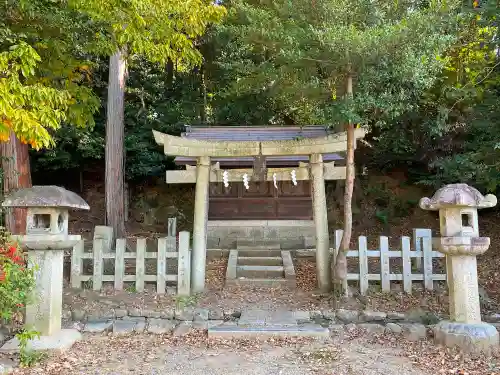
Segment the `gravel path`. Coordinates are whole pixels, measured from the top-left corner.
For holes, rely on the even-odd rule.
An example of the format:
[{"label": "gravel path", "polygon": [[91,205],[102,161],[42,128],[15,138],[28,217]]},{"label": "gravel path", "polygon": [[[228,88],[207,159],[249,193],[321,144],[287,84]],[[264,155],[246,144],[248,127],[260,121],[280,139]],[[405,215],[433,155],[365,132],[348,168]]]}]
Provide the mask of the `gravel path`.
[{"label": "gravel path", "polygon": [[115,338],[103,336],[88,336],[63,355],[55,356],[35,368],[22,370],[19,374],[70,375],[155,375],[159,374],[178,375],[306,375],[310,374],[323,375],[386,375],[390,374],[407,375],[429,375],[427,373],[415,368],[407,358],[398,355],[395,349],[369,343],[363,338],[342,342],[337,339],[327,343],[304,341],[289,341],[265,343],[242,341],[233,342],[209,341],[198,334],[178,339],[169,336],[163,337],[142,335],[123,338]]}]

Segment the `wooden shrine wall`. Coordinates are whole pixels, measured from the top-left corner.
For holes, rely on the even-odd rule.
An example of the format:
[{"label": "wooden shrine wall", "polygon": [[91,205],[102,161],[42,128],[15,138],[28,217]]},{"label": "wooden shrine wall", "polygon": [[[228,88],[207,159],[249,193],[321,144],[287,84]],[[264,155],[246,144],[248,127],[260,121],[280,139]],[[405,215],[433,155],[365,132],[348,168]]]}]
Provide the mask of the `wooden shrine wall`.
[{"label": "wooden shrine wall", "polygon": [[297,186],[294,186],[291,181],[278,181],[278,189],[275,188],[272,181],[266,182],[255,182],[251,181],[249,190],[246,190],[243,183],[231,183],[227,189],[222,183],[210,183],[210,189],[209,208],[208,219],[211,220],[292,220],[309,220],[313,218],[311,187],[310,181],[298,181]]}]

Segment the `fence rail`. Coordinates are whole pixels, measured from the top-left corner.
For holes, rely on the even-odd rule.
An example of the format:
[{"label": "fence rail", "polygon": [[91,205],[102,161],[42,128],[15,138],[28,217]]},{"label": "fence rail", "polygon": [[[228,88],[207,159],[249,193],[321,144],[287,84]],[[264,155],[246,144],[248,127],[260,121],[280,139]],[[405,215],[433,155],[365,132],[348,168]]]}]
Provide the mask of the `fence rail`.
[{"label": "fence rail", "polygon": [[[91,280],[93,290],[100,290],[105,282],[113,282],[115,290],[123,290],[125,282],[134,282],[136,291],[140,292],[144,290],[145,282],[156,282],[156,290],[158,294],[165,294],[166,282],[177,282],[177,295],[190,295],[190,267],[191,261],[190,246],[190,232],[180,232],[178,244],[175,235],[157,239],[157,251],[153,252],[147,251],[147,245],[145,237],[137,239],[136,252],[126,251],[126,239],[117,239],[115,251],[105,252],[106,239],[94,239],[91,253],[85,252],[83,239],[73,249],[71,257],[71,287],[76,288],[81,288],[83,282]],[[125,275],[125,260],[135,259],[135,275]],[[112,275],[104,275],[104,263],[105,259],[114,259],[114,271]],[[93,275],[83,275],[83,262],[86,258],[93,261]],[[150,275],[146,273],[146,259],[156,259],[156,274]],[[167,263],[168,259],[177,259],[177,273],[167,274]]]},{"label": "fence rail", "polygon": [[[383,292],[391,292],[391,281],[402,281],[404,293],[412,293],[412,283],[415,281],[422,281],[425,290],[434,290],[434,281],[446,281],[446,273],[435,274],[433,268],[433,259],[445,257],[442,253],[432,250],[433,241],[430,229],[414,229],[414,250],[411,249],[411,242],[410,237],[405,236],[401,237],[401,250],[393,250],[389,249],[389,237],[379,236],[379,249],[373,250],[369,250],[367,244],[367,238],[363,236],[358,237],[358,249],[348,251],[346,255],[349,258],[358,258],[359,266],[358,273],[348,273],[343,286],[346,291],[349,281],[358,281],[360,292],[363,296],[367,293],[369,286],[369,281],[379,281]],[[402,273],[392,273],[390,263],[390,258],[400,258],[402,262]],[[369,258],[376,258],[380,263],[380,269],[379,273],[369,273]],[[343,233],[343,230],[336,230],[335,235],[335,247],[334,251],[335,257],[338,253]]]}]

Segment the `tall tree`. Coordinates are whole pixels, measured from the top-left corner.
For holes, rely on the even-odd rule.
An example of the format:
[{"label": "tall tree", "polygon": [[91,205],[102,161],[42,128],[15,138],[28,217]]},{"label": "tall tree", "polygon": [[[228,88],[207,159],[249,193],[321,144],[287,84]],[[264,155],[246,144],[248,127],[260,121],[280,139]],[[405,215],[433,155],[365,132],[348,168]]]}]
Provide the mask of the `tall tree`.
[{"label": "tall tree", "polygon": [[110,58],[106,131],[106,223],[113,228],[115,237],[125,237],[124,184],[124,103],[127,69],[127,64],[137,55],[143,56],[152,62],[166,66],[170,60],[180,69],[187,68],[201,63],[201,55],[194,43],[204,32],[208,24],[220,21],[225,13],[225,9],[221,6],[206,0],[131,0],[126,2],[115,0],[105,2],[98,0],[69,0],[73,8],[85,13],[101,27],[101,31],[97,34],[95,46],[98,53],[106,53]]}]

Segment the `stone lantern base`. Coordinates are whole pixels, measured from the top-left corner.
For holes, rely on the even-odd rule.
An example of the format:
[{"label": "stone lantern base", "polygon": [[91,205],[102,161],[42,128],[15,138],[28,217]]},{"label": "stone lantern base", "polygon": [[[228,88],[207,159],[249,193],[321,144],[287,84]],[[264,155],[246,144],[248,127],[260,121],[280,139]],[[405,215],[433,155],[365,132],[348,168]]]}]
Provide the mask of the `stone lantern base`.
[{"label": "stone lantern base", "polygon": [[[42,336],[28,341],[27,348],[29,350],[39,351],[60,350],[65,350],[71,348],[75,342],[82,340],[82,335],[77,329],[62,329],[49,336]],[[0,353],[14,353],[19,352],[19,339],[14,338],[4,344],[0,349]]]},{"label": "stone lantern base", "polygon": [[458,347],[462,350],[469,353],[489,353],[493,349],[499,347],[499,334],[497,330],[494,326],[483,322],[475,323],[462,323],[446,321],[442,321],[434,327],[434,337],[436,344],[440,344],[449,347]]}]

